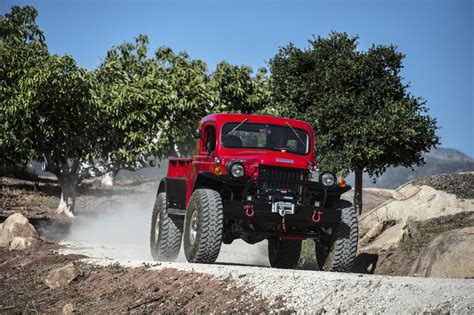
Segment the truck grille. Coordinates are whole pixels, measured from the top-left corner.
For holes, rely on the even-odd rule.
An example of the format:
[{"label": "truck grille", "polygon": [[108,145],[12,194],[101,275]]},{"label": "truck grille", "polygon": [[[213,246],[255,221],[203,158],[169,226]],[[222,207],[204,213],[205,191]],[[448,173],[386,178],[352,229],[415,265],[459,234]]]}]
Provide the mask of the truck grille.
[{"label": "truck grille", "polygon": [[305,180],[306,178],[307,170],[303,169],[287,168],[283,167],[279,167],[264,165],[259,165],[259,179],[262,179],[262,188],[271,189],[287,189],[292,191],[296,193],[301,192],[301,185],[297,183],[291,183],[291,181]]}]

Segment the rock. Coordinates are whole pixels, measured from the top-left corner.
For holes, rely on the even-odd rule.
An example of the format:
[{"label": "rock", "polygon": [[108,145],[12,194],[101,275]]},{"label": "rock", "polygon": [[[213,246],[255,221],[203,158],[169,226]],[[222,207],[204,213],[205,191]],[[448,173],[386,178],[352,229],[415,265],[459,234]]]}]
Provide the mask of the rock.
[{"label": "rock", "polygon": [[392,195],[392,198],[399,201],[404,200],[406,200],[418,194],[421,189],[417,186],[409,184],[405,185],[403,185],[396,190]]},{"label": "rock", "polygon": [[373,252],[384,251],[396,248],[402,242],[410,235],[407,228],[407,221],[402,219],[402,221],[392,226],[387,229],[378,237],[371,243],[365,247],[361,247],[361,252]]},{"label": "rock", "polygon": [[378,221],[380,222],[376,222],[368,232],[361,238],[359,242],[359,246],[363,246],[371,241],[371,240],[376,238],[382,231],[384,227],[384,222],[382,221]]},{"label": "rock", "polygon": [[0,230],[0,247],[8,247],[15,237],[19,237],[27,239],[29,238],[32,240],[39,238],[38,234],[35,229],[28,221],[28,219],[21,214],[17,213],[14,213],[7,218],[3,224]]},{"label": "rock", "polygon": [[66,287],[72,281],[78,277],[82,273],[76,266],[73,262],[72,262],[62,267],[51,270],[46,277],[44,281],[49,288],[53,289]]},{"label": "rock", "polygon": [[25,248],[30,247],[33,243],[34,238],[15,237],[14,237],[12,241],[10,243],[9,249],[10,251],[15,250],[24,250]]},{"label": "rock", "polygon": [[101,181],[101,186],[104,187],[113,187],[114,185],[114,176],[113,172],[109,172],[104,175]]},{"label": "rock", "polygon": [[394,194],[394,199],[383,204],[369,212],[361,216],[359,220],[359,225],[361,229],[370,229],[376,222],[380,221],[393,220],[398,221],[406,218],[410,216],[416,221],[422,221],[437,217],[456,214],[461,212],[470,211],[474,211],[474,199],[459,199],[454,195],[425,185],[421,186],[416,186],[412,184],[408,184],[399,188]]},{"label": "rock", "polygon": [[406,228],[407,228],[410,238],[417,238],[421,236],[421,235],[418,228],[416,222],[412,220],[414,219],[411,217],[410,216],[407,220]]},{"label": "rock", "polygon": [[411,276],[450,278],[474,278],[474,264],[473,260],[474,254],[474,226],[465,228],[447,231],[439,235],[433,240],[428,245],[421,253],[415,262],[409,274]]},{"label": "rock", "polygon": [[69,315],[73,314],[75,310],[73,305],[74,304],[68,303],[64,305],[62,309],[62,314],[65,315]]}]

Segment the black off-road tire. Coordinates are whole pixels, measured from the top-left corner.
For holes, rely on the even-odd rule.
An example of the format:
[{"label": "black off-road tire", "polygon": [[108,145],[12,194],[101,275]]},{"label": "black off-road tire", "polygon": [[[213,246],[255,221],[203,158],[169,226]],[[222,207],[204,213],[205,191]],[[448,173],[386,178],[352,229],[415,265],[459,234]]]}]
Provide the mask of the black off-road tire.
[{"label": "black off-road tire", "polygon": [[218,257],[222,243],[223,231],[223,208],[221,198],[218,192],[208,189],[197,189],[192,194],[185,217],[184,228],[184,234],[183,239],[185,255],[189,262],[198,263],[214,263]]},{"label": "black off-road tire", "polygon": [[153,259],[160,261],[174,261],[177,257],[179,253],[181,245],[181,238],[182,234],[179,228],[172,219],[168,216],[166,204],[166,193],[159,193],[156,198],[151,221],[150,242],[150,248]]},{"label": "black off-road tire", "polygon": [[320,270],[327,271],[350,272],[357,254],[358,236],[358,230],[357,213],[354,207],[341,208],[341,223],[336,227],[332,228],[332,233],[315,241],[316,260]]},{"label": "black off-road tire", "polygon": [[270,265],[275,268],[293,269],[297,266],[301,253],[302,241],[298,240],[288,240],[272,239],[268,239],[268,253]]}]

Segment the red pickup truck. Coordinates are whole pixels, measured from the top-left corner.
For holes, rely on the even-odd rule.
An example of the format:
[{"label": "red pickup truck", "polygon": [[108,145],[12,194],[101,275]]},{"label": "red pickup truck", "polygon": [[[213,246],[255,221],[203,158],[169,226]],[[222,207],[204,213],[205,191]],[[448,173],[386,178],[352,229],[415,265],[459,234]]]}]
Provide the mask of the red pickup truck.
[{"label": "red pickup truck", "polygon": [[354,208],[340,200],[341,194],[351,189],[342,178],[338,180],[335,174],[323,171],[316,180],[312,180],[312,171],[316,167],[314,134],[310,124],[302,121],[270,116],[241,114],[213,114],[203,118],[193,134],[196,140],[195,155],[191,158],[170,158],[167,176],[161,180],[152,216],[150,239],[151,252],[155,260],[173,260],[178,256],[182,240],[187,261],[199,263],[213,263],[217,259],[222,243],[229,244],[235,239],[242,239],[251,245],[268,239],[268,253],[271,266],[279,268],[295,268],[300,257],[302,240],[309,238],[314,240],[317,262],[321,270],[340,271],[349,271],[356,256],[358,236],[357,217]]}]

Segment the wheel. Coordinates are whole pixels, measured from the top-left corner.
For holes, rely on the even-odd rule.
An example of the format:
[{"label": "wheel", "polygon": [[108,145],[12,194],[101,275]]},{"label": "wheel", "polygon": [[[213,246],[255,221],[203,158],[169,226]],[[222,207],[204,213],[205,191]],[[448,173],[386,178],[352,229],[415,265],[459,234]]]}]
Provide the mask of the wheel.
[{"label": "wheel", "polygon": [[288,240],[272,239],[268,239],[268,253],[269,257],[270,265],[275,268],[280,268],[291,269],[296,268],[300,257],[301,251],[302,242],[299,240]]},{"label": "wheel", "polygon": [[159,193],[155,201],[151,222],[150,243],[150,248],[153,259],[161,261],[174,261],[177,257],[179,253],[181,244],[181,231],[172,219],[168,216],[166,204],[166,193]]},{"label": "wheel", "polygon": [[185,255],[189,262],[200,263],[213,263],[218,257],[222,241],[223,233],[223,208],[221,198],[218,192],[208,189],[196,189],[192,195],[186,213],[184,227],[184,235],[183,239]]},{"label": "wheel", "polygon": [[317,264],[321,270],[327,271],[350,272],[357,253],[358,235],[358,231],[357,214],[355,208],[351,207],[341,208],[341,221],[338,226],[331,229],[332,231],[324,234],[319,240],[315,240],[315,248]]}]

